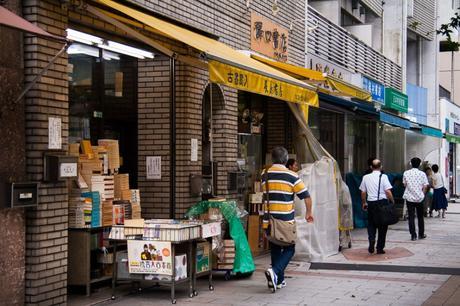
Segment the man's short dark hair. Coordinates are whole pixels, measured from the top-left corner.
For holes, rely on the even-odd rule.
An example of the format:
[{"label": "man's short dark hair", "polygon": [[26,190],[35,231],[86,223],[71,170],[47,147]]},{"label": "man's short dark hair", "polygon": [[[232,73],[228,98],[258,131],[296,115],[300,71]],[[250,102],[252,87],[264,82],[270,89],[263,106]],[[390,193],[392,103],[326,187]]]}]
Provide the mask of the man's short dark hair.
[{"label": "man's short dark hair", "polygon": [[289,168],[289,167],[294,165],[296,162],[296,160],[292,158],[290,160],[289,158],[286,164],[286,167]]},{"label": "man's short dark hair", "polygon": [[411,166],[414,168],[419,168],[419,167],[421,163],[421,159],[417,157],[415,157],[411,159]]},{"label": "man's short dark hair", "polygon": [[432,165],[432,168],[433,172],[437,173],[439,170],[439,168],[437,164],[433,164],[435,165]]},{"label": "man's short dark hair", "polygon": [[272,157],[272,162],[275,164],[281,164],[285,165],[287,163],[288,159],[288,152],[284,147],[278,146],[274,148],[273,149],[271,153]]},{"label": "man's short dark hair", "polygon": [[371,164],[372,169],[376,170],[381,168],[381,161],[377,159],[374,159],[372,162],[372,166]]}]

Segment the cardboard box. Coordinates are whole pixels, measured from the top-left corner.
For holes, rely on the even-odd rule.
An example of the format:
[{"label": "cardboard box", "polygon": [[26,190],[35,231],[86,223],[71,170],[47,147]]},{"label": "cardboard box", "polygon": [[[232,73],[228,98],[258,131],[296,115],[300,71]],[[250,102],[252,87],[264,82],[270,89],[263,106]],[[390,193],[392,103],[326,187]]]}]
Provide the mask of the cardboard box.
[{"label": "cardboard box", "polygon": [[258,193],[250,194],[249,197],[249,202],[252,203],[263,203],[263,192],[256,192]]},{"label": "cardboard box", "polygon": [[260,216],[258,215],[250,215],[248,221],[248,240],[250,248],[253,253],[258,252],[259,248],[259,232]]},{"label": "cardboard box", "polygon": [[209,242],[201,242],[197,244],[196,259],[196,272],[199,273],[209,271],[210,263],[210,246]]},{"label": "cardboard box", "polygon": [[[176,281],[187,278],[187,256],[186,254],[183,254],[175,256],[175,279]],[[152,280],[169,281],[172,279],[172,275],[154,274],[146,274],[144,278],[146,280]]]},{"label": "cardboard box", "polygon": [[211,237],[218,236],[221,234],[221,223],[219,222],[208,222],[210,223],[205,223],[201,226],[202,230],[202,238],[207,238]]}]

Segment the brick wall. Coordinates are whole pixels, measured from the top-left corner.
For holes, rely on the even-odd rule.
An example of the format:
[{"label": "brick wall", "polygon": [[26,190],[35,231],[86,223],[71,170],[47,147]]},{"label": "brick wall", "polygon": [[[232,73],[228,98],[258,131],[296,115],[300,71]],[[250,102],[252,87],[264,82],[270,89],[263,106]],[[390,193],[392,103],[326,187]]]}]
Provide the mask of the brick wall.
[{"label": "brick wall", "polygon": [[306,1],[300,0],[288,0],[278,1],[280,10],[275,17],[272,13],[272,7],[273,1],[255,0],[252,1],[248,10],[246,6],[246,1],[240,0],[236,1],[202,0],[193,0],[189,1],[175,0],[166,1],[156,0],[134,0],[134,2],[154,12],[182,22],[192,26],[214,34],[219,36],[221,41],[237,49],[250,50],[250,13],[253,11],[272,20],[281,26],[288,28],[291,21],[296,20],[293,27],[293,31],[290,35],[290,40],[288,48],[290,62],[300,65],[304,65],[305,53],[305,38],[304,34],[305,24],[305,5]]},{"label": "brick wall", "polygon": [[[52,184],[43,183],[40,187],[38,208],[27,210],[26,251],[26,289],[25,304],[30,305],[57,305],[66,303],[67,283],[67,256],[68,196],[66,183]],[[26,96],[26,169],[28,177],[31,181],[41,181],[43,177],[43,153],[48,150],[48,117],[60,117],[62,121],[63,150],[67,150],[68,130],[68,96],[67,59],[65,52]],[[53,34],[64,36],[67,23],[66,12],[62,10],[57,1],[46,1],[28,0],[23,2],[23,13],[25,18]],[[35,37],[27,36],[24,42],[24,64],[26,81],[30,81],[33,77],[62,47],[62,43]]]}]

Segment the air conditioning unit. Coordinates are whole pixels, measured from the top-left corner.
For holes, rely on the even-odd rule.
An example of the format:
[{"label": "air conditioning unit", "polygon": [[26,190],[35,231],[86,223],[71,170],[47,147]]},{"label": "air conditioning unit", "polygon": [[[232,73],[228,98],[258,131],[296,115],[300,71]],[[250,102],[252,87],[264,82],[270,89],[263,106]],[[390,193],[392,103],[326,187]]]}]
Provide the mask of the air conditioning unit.
[{"label": "air conditioning unit", "polygon": [[414,17],[414,0],[407,0],[407,17]]}]

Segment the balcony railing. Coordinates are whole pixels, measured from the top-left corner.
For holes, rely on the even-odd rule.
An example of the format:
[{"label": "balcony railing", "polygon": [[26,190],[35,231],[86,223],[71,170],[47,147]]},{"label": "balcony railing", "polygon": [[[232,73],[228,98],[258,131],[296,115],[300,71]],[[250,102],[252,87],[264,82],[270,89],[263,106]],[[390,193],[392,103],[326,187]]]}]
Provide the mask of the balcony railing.
[{"label": "balcony railing", "polygon": [[308,33],[308,52],[319,57],[330,61],[356,73],[360,73],[381,82],[386,86],[401,90],[402,84],[402,68],[397,64],[393,62],[380,53],[356,38],[346,30],[328,20],[313,8],[309,5],[308,12],[308,19],[307,23],[308,27],[316,27],[316,30]]}]

